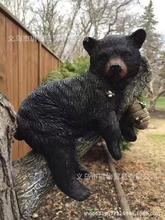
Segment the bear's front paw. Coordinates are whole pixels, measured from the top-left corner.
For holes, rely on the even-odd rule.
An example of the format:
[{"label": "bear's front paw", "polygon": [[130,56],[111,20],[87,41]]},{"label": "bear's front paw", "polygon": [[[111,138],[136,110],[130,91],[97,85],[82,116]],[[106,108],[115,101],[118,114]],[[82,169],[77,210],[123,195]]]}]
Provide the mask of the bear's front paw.
[{"label": "bear's front paw", "polygon": [[120,147],[121,144],[121,143],[117,145],[113,145],[108,147],[108,144],[107,146],[112,157],[116,160],[120,160],[122,158],[121,145]]},{"label": "bear's front paw", "polygon": [[89,197],[90,196],[90,192],[88,188],[86,187],[81,183],[77,180],[74,180],[70,186],[69,187],[68,192],[66,192],[67,195],[72,198],[78,201],[83,201]]},{"label": "bear's front paw", "polygon": [[82,179],[87,178],[90,176],[90,172],[87,170],[88,169],[83,166],[79,165],[79,167],[77,167],[76,172],[76,176],[78,179]]},{"label": "bear's front paw", "polygon": [[134,127],[128,127],[124,129],[122,129],[122,134],[124,139],[128,141],[133,142],[137,140],[137,137]]}]

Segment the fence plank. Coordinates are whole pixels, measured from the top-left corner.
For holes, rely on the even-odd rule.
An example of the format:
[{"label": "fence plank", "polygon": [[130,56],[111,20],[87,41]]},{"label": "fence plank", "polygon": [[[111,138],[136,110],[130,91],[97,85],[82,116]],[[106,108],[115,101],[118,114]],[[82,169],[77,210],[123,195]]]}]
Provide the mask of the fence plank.
[{"label": "fence plank", "polygon": [[[10,101],[14,106],[17,111],[21,103],[27,96],[32,90],[39,86],[43,78],[51,71],[57,68],[60,64],[60,62],[56,56],[45,46],[37,39],[34,40],[30,37],[34,36],[23,26],[6,10],[0,5],[1,12],[0,13],[0,71],[0,91],[4,93],[8,97]],[[17,159],[25,155],[30,149],[26,143],[22,142],[15,141],[13,149],[13,159]]]},{"label": "fence plank", "polygon": [[0,90],[4,92],[5,94],[6,92],[6,88],[7,90],[6,85],[6,42],[5,25],[5,18],[1,12],[0,14],[0,46],[1,44],[0,49],[0,59],[1,57],[0,62]]}]

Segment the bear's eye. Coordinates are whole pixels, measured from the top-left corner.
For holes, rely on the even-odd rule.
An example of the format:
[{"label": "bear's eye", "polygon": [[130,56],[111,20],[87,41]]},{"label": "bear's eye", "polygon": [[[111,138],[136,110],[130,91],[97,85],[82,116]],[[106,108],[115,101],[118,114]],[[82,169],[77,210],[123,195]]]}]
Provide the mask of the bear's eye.
[{"label": "bear's eye", "polygon": [[98,60],[107,59],[108,59],[109,56],[108,55],[106,52],[103,52],[98,55]]},{"label": "bear's eye", "polygon": [[123,51],[123,54],[121,55],[126,56],[132,56],[132,55],[131,51]]}]

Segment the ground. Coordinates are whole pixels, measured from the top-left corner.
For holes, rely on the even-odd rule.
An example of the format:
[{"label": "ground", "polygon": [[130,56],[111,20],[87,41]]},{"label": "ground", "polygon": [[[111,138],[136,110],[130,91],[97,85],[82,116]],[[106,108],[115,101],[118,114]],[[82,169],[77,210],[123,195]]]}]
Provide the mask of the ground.
[{"label": "ground", "polygon": [[116,166],[118,171],[122,176],[125,172],[122,183],[123,188],[126,193],[128,201],[133,212],[138,215],[139,211],[141,215],[145,215],[139,219],[150,219],[157,220],[155,219],[164,220],[165,218],[165,172],[164,174],[165,166],[165,148],[165,112],[157,112],[152,115],[151,122],[149,128],[139,133],[137,142],[133,146],[130,151],[125,153],[123,158]]},{"label": "ground", "polygon": [[[125,152],[121,161],[119,162],[115,162],[115,166],[120,177],[121,182],[130,206],[131,210],[134,215],[134,219],[139,220],[165,220],[165,172],[164,174],[165,166],[165,149],[164,151],[165,143],[165,112],[161,111],[152,114],[151,122],[149,128],[139,132],[137,141],[132,145],[131,150]],[[105,154],[101,147],[95,147],[84,157],[83,162],[93,175],[89,178],[82,182],[89,186],[92,194],[89,199],[83,202],[77,202],[67,197],[61,192],[53,189],[46,197],[39,209],[36,212],[36,217],[39,219],[53,220],[58,219],[62,220],[65,219],[77,220],[82,219],[82,220],[95,219],[119,219],[120,209],[114,187],[111,174],[109,173],[108,166]]]}]

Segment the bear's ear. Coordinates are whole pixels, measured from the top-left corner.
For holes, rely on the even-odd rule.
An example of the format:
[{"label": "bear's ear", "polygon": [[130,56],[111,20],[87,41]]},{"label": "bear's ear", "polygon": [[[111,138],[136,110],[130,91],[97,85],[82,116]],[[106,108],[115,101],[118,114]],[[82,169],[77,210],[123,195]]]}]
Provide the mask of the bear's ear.
[{"label": "bear's ear", "polygon": [[134,32],[129,36],[134,42],[138,49],[140,49],[146,38],[146,34],[145,30],[141,29],[139,29]]},{"label": "bear's ear", "polygon": [[90,56],[91,51],[95,46],[97,42],[97,40],[93,38],[90,37],[86,37],[83,41],[83,45],[85,49],[88,53]]}]

